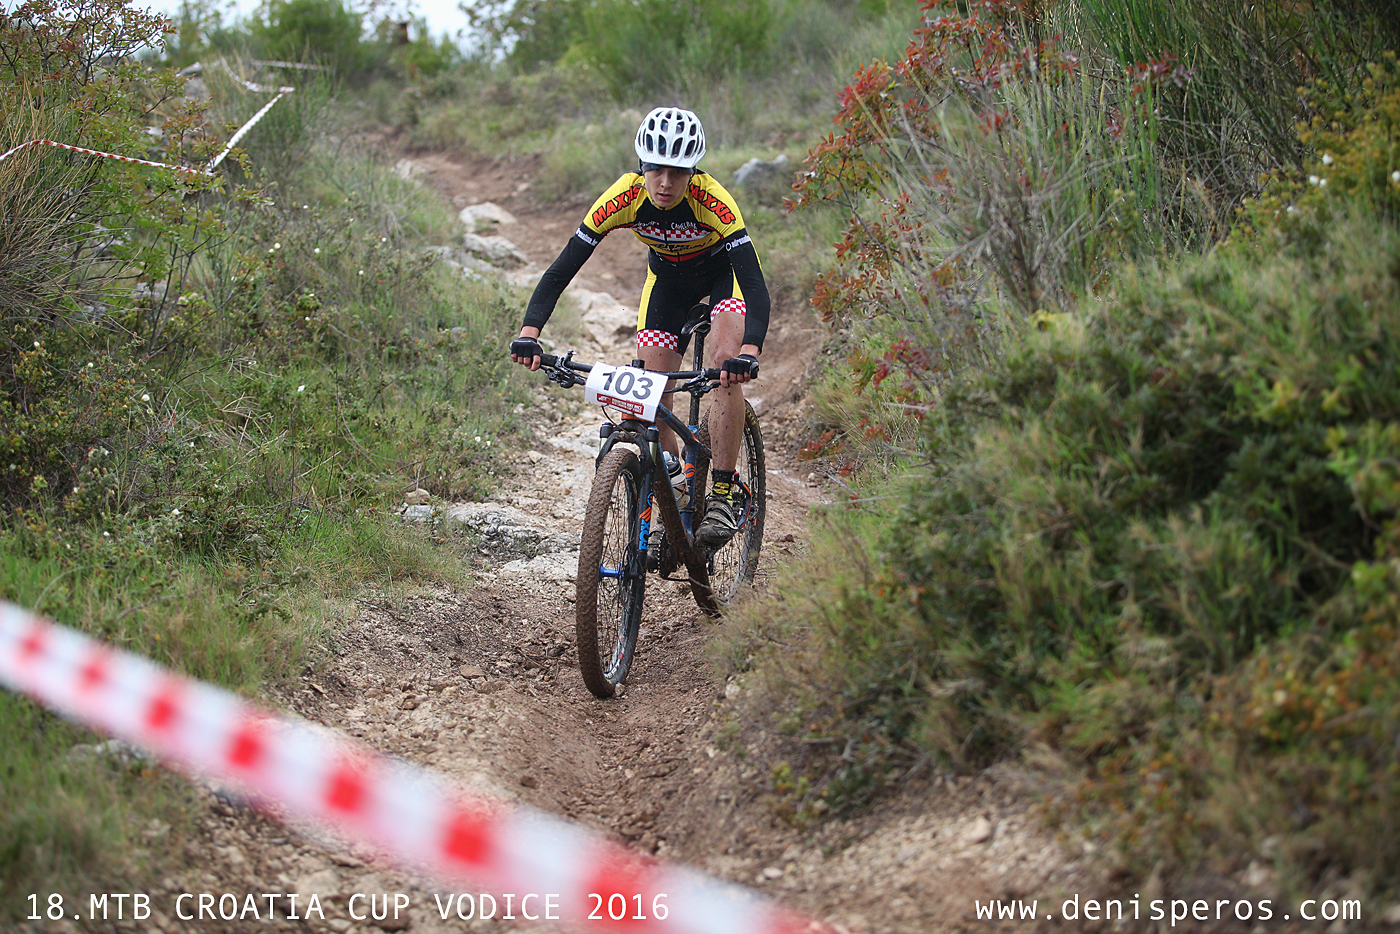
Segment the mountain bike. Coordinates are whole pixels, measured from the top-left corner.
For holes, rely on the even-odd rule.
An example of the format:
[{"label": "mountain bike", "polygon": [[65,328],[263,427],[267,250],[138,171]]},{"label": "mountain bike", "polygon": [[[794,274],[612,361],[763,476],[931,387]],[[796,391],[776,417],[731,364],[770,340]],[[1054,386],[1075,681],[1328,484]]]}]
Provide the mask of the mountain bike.
[{"label": "mountain bike", "polygon": [[[602,423],[595,475],[583,524],[576,588],[576,633],[580,671],[587,687],[599,698],[611,697],[630,671],[640,627],[649,554],[648,539],[657,511],[664,530],[659,553],[651,563],[663,579],[687,581],[700,610],[713,616],[754,578],[761,546],[766,497],[765,459],[757,417],[747,401],[736,473],[747,502],[734,537],[716,551],[696,546],[692,533],[703,519],[711,453],[708,420],[700,421],[700,397],[718,387],[720,370],[702,368],[704,338],[709,329],[708,305],[697,306],[681,334],[695,336],[694,370],[667,372],[645,370],[639,359],[626,366],[576,363],[573,350],[562,356],[541,354],[541,369],[551,381],[565,388],[584,384],[589,400],[622,412],[621,420]],[[658,422],[672,428],[683,444],[684,501],[679,503],[660,450]],[[672,392],[691,395],[688,424],[660,402]],[[671,576],[683,567],[687,577]]]}]

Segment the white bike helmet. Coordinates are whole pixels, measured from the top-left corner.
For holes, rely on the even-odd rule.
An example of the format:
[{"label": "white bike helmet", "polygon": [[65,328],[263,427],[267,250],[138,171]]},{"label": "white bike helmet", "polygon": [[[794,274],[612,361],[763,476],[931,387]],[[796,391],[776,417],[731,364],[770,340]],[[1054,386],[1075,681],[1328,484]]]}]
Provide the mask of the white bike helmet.
[{"label": "white bike helmet", "polygon": [[644,164],[664,165],[692,169],[698,164],[705,152],[705,141],[703,129],[699,119],[692,111],[674,107],[660,107],[653,110],[643,119],[637,134],[634,147],[639,160]]}]

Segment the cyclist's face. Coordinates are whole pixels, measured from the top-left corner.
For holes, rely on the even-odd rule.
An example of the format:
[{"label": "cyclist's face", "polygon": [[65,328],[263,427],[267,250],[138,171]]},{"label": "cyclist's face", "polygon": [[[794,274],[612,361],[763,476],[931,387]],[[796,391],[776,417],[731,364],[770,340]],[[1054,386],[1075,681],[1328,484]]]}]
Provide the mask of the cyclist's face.
[{"label": "cyclist's face", "polygon": [[646,171],[644,175],[646,188],[651,201],[659,208],[666,209],[673,207],[684,197],[693,170],[674,167],[661,167]]}]

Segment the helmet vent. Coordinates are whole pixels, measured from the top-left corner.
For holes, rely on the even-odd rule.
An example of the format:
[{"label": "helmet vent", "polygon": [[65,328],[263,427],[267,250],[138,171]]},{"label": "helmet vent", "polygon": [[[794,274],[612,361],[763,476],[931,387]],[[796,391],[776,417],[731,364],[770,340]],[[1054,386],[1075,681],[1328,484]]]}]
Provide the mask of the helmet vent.
[{"label": "helmet vent", "polygon": [[694,169],[705,154],[704,131],[699,119],[693,112],[675,107],[661,107],[653,110],[643,119],[634,143],[635,152],[642,163],[668,165],[680,168]]}]

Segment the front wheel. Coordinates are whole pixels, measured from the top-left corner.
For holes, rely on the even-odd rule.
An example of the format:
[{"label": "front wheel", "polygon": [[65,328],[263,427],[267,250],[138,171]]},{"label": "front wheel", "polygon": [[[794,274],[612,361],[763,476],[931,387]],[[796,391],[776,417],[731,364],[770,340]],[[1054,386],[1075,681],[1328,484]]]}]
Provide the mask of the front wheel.
[{"label": "front wheel", "polygon": [[[713,553],[709,558],[710,584],[715,598],[722,604],[728,603],[745,587],[752,583],[756,571],[762,540],[766,503],[766,471],[764,451],[757,416],[746,401],[744,425],[735,469],[749,499],[740,527],[732,539]],[[708,411],[699,431],[701,442],[712,450]],[[702,516],[696,515],[697,528]]]},{"label": "front wheel", "polygon": [[641,469],[636,453],[618,447],[607,454],[599,465],[594,478],[582,530],[578,575],[576,579],[576,630],[579,664],[582,677],[589,690],[601,699],[613,696],[616,686],[626,678],[633,659],[640,623],[645,581],[644,554],[639,550],[641,515],[638,507],[641,485]]}]

